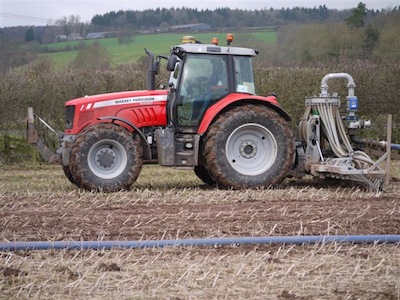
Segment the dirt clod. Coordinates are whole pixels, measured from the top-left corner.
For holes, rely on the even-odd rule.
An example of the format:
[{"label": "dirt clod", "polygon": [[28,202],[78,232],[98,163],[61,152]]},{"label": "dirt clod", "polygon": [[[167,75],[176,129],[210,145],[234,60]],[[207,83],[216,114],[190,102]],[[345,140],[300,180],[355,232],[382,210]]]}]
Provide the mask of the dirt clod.
[{"label": "dirt clod", "polygon": [[98,270],[103,271],[121,271],[121,268],[115,263],[108,263],[110,264],[105,263],[101,263],[98,267]]},{"label": "dirt clod", "polygon": [[15,268],[5,267],[4,268],[0,268],[0,273],[5,277],[16,277],[22,275],[27,275],[27,273]]}]

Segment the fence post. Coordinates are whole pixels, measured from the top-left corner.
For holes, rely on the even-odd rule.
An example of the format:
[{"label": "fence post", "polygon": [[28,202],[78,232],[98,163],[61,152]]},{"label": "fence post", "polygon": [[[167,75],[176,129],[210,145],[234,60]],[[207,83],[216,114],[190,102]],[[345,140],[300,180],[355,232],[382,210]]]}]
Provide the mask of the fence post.
[{"label": "fence post", "polygon": [[386,175],[385,186],[389,186],[390,181],[390,177],[391,157],[391,150],[392,130],[392,114],[388,114],[387,123],[387,147],[386,152],[387,150],[386,167]]},{"label": "fence post", "polygon": [[31,145],[30,146],[31,162],[33,165],[37,165],[37,150],[35,146]]}]

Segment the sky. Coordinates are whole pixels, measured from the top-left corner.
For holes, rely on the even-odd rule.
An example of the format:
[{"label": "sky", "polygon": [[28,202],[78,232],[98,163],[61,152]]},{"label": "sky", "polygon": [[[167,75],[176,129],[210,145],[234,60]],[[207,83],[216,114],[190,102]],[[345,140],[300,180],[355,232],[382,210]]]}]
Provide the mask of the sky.
[{"label": "sky", "polygon": [[160,8],[183,7],[202,9],[214,9],[220,7],[228,7],[232,9],[238,8],[251,10],[267,8],[291,8],[296,6],[313,8],[321,5],[325,5],[330,9],[349,9],[357,7],[359,2],[365,3],[368,9],[391,9],[396,6],[400,6],[400,0],[291,0],[203,0],[189,0],[176,2],[157,0],[48,0],[44,1],[30,0],[0,0],[0,27],[25,26],[29,25],[38,26],[42,26],[54,23],[55,20],[74,15],[79,15],[82,22],[89,22],[95,14],[104,14],[111,11],[126,10],[140,10]]}]

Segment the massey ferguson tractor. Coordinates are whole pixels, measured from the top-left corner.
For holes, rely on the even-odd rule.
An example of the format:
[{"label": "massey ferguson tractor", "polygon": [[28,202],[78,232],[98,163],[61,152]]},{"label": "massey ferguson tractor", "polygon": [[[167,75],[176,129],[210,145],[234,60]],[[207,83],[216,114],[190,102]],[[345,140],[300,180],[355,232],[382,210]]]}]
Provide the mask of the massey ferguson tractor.
[{"label": "massey ferguson tractor", "polygon": [[[299,125],[299,137],[297,141],[289,126],[290,116],[279,104],[275,95],[265,97],[256,95],[253,75],[252,60],[257,54],[257,50],[230,46],[234,36],[227,35],[227,46],[219,46],[217,42],[206,44],[196,42],[191,38],[186,38],[185,43],[171,47],[170,56],[155,56],[146,48],[149,62],[146,90],[120,92],[87,96],[66,102],[66,123],[64,132],[60,136],[60,148],[53,154],[44,144],[38,135],[34,123],[35,118],[50,128],[47,123],[33,113],[33,108],[28,108],[28,142],[37,145],[46,160],[60,164],[69,180],[81,189],[111,192],[129,189],[139,176],[143,164],[156,163],[162,166],[190,169],[206,184],[235,189],[266,187],[277,185],[287,177],[301,177],[307,174],[322,178],[335,178],[358,181],[374,190],[381,190],[386,172],[379,165],[386,157],[375,163],[362,149],[368,141],[355,137],[355,131],[368,125],[369,121],[357,120],[358,101],[354,94],[354,82],[350,75],[342,73],[328,75],[323,78],[320,95],[306,99],[306,111]],[[348,83],[347,109],[348,115],[345,120],[339,115],[340,98],[329,94],[327,82],[333,79],[345,79]],[[170,74],[168,85],[163,89],[155,90],[155,78],[162,59],[166,59],[166,67]],[[374,142],[377,148],[386,148],[385,142]]]}]

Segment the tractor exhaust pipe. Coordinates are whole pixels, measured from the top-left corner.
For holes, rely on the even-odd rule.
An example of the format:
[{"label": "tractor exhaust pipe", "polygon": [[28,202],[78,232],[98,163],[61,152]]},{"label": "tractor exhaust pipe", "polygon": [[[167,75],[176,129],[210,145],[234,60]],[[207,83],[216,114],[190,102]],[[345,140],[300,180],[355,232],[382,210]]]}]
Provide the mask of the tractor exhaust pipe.
[{"label": "tractor exhaust pipe", "polygon": [[151,51],[146,48],[145,47],[145,51],[148,56],[148,67],[147,74],[146,89],[149,90],[155,90],[155,78],[157,70],[156,69],[154,62],[154,55]]}]

